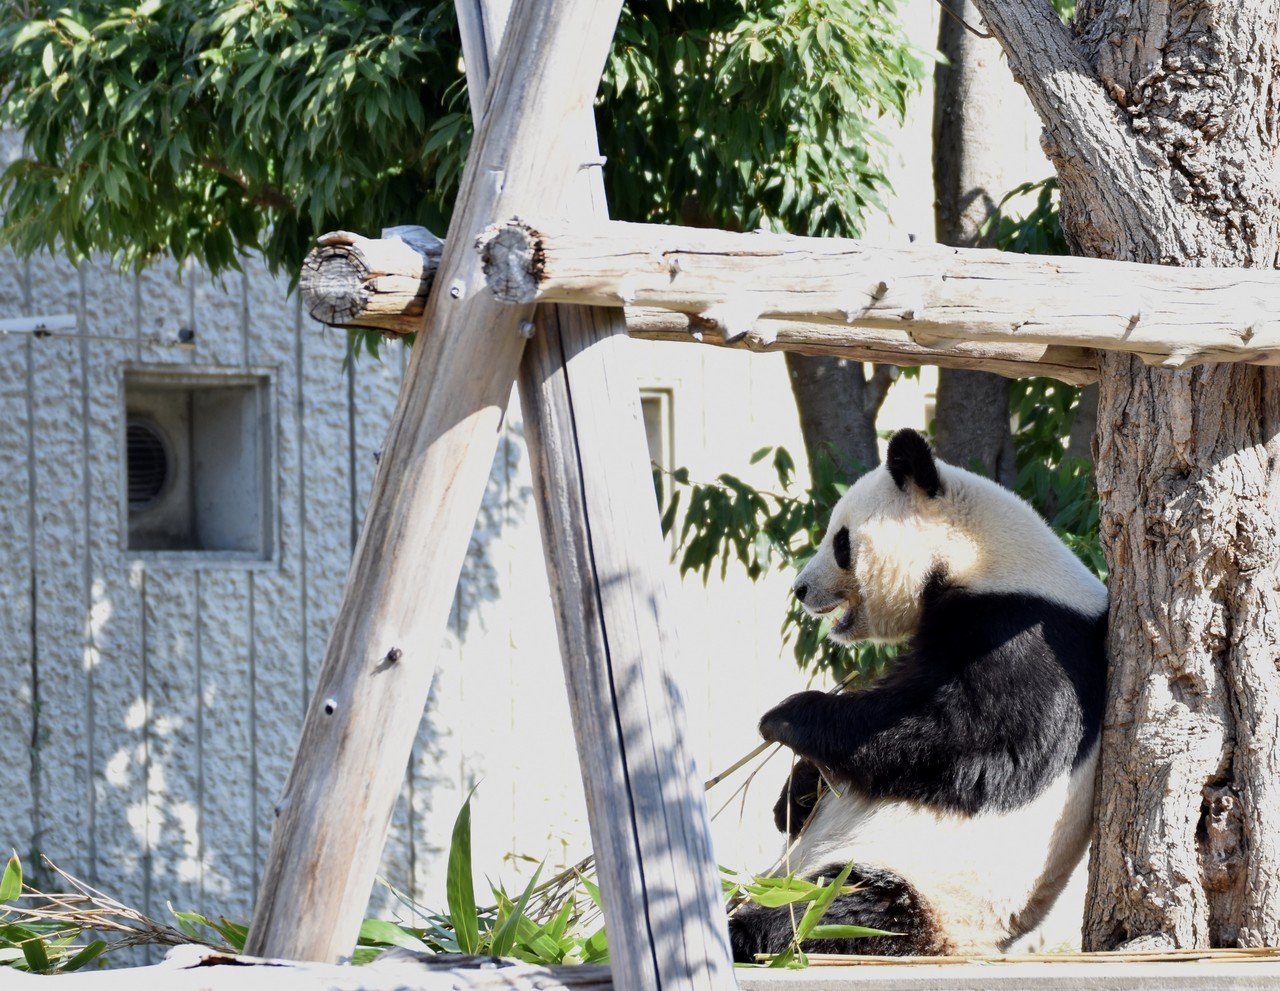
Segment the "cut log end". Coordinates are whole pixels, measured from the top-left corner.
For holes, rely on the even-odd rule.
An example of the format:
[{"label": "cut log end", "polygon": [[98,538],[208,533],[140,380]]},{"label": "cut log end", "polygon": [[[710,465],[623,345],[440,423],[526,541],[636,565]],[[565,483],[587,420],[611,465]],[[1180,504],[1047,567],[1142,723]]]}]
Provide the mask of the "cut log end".
[{"label": "cut log end", "polygon": [[369,273],[351,244],[332,243],[317,246],[305,257],[299,281],[299,292],[309,315],[314,319],[332,326],[344,326],[354,322],[367,305],[364,285]]},{"label": "cut log end", "polygon": [[490,227],[477,238],[476,246],[481,255],[486,280],[496,299],[508,304],[525,304],[534,302],[545,265],[545,257],[538,233],[516,217],[507,222]]}]

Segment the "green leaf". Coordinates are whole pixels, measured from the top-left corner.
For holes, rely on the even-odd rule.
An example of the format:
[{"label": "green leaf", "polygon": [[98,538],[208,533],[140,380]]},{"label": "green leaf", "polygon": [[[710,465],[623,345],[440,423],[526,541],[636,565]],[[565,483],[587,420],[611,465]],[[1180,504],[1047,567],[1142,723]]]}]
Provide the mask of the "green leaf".
[{"label": "green leaf", "polygon": [[463,805],[454,823],[446,873],[446,893],[450,916],[462,952],[468,954],[478,953],[480,948],[478,920],[472,876],[471,836],[470,813],[473,788]]},{"label": "green leaf", "polygon": [[495,956],[505,956],[510,953],[517,935],[519,919],[523,917],[529,899],[536,886],[544,865],[544,860],[538,867],[506,920],[494,935],[489,952]]},{"label": "green leaf", "polygon": [[60,972],[70,972],[80,969],[106,951],[108,944],[102,940],[94,940],[80,950],[58,968]]},{"label": "green leaf", "polygon": [[0,877],[0,903],[5,903],[15,900],[21,895],[23,879],[21,862],[15,851],[11,856],[7,863],[3,873]]},{"label": "green leaf", "polygon": [[21,946],[28,968],[34,973],[47,973],[50,969],[49,959],[43,939],[37,936],[23,942]]},{"label": "green leaf", "polygon": [[427,953],[431,952],[430,948],[420,939],[394,922],[376,919],[365,919],[361,926],[358,939],[361,943],[397,946],[416,951]]},{"label": "green leaf", "polygon": [[854,864],[850,863],[827,885],[823,889],[813,902],[802,918],[796,929],[796,943],[799,944],[809,937],[813,929],[819,922],[835,898],[840,894]]},{"label": "green leaf", "polygon": [[816,939],[848,939],[878,936],[900,936],[905,934],[895,932],[891,932],[873,928],[854,925],[836,924],[817,924],[812,927],[809,934],[809,938]]}]

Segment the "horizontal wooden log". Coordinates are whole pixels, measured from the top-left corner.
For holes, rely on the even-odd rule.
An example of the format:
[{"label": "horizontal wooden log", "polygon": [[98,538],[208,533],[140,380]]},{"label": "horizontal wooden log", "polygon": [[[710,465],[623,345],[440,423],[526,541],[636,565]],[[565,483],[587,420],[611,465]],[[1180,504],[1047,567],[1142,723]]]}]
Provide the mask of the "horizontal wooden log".
[{"label": "horizontal wooden log", "polygon": [[1178,368],[1214,360],[1280,364],[1280,273],[1261,269],[1176,268],[1064,256],[1037,256],[935,245],[885,246],[838,238],[804,238],[760,232],[747,233],[614,222],[589,226],[515,220],[489,228],[478,240],[490,289],[500,301],[654,307],[701,316],[730,340],[761,331],[760,319],[896,329],[924,348],[946,341],[1074,346],[1131,352],[1153,364]]},{"label": "horizontal wooden log", "polygon": [[1035,344],[1003,344],[982,342],[942,341],[927,346],[915,342],[903,331],[872,327],[859,327],[765,319],[758,320],[750,333],[733,340],[721,336],[712,324],[697,316],[653,308],[626,307],[627,335],[643,340],[690,341],[759,353],[789,352],[903,366],[930,365],[995,372],[1009,378],[1044,376],[1075,385],[1086,385],[1098,379],[1096,354],[1089,349]]},{"label": "horizontal wooden log", "polygon": [[408,334],[420,330],[427,297],[443,252],[444,242],[423,226],[408,226],[385,229],[381,238],[368,238],[345,230],[324,234],[304,260],[298,286],[305,309],[314,318],[328,325],[363,327]]},{"label": "horizontal wooden log", "polygon": [[[903,329],[819,324],[763,319],[756,323],[757,332],[729,342],[714,332],[714,323],[669,310],[629,307],[626,312],[628,335],[649,340],[696,341],[758,352],[786,351],[900,365],[932,365],[991,371],[1010,377],[1046,376],[1082,386],[1097,379],[1097,360],[1089,349],[1038,344],[941,341],[926,345],[915,342]],[[438,264],[439,252],[423,246],[439,243],[425,228],[391,228],[381,240],[340,231],[324,235],[305,261],[299,286],[304,307],[316,320],[331,325],[403,334],[419,330],[426,298]]]}]

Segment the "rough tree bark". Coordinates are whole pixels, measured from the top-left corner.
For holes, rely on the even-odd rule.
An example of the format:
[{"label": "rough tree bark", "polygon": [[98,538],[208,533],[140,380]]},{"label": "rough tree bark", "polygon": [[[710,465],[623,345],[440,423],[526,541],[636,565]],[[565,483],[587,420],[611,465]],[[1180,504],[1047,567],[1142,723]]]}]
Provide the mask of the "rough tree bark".
[{"label": "rough tree bark", "polygon": [[[1280,944],[1280,620],[1277,455],[1280,451],[1280,372],[1273,368],[1212,364],[1176,372],[1152,368],[1123,353],[1102,356],[1096,447],[1103,536],[1111,574],[1111,664],[1084,937],[1086,948]],[[1075,252],[1087,255],[1175,265],[1275,266],[1280,222],[1277,200],[1280,0],[1081,0],[1072,37],[1041,0],[976,0],[1045,124],[1044,144],[1062,180],[1062,223]]]},{"label": "rough tree bark", "polygon": [[875,419],[898,370],[892,365],[869,365],[838,358],[787,354],[786,363],[796,404],[811,476],[816,473],[818,461],[824,453],[833,460],[838,478],[852,479],[879,463]]},{"label": "rough tree bark", "polygon": [[[1004,194],[1026,176],[1011,176],[1007,132],[1001,126],[1014,106],[1023,106],[1024,96],[1008,76],[997,41],[976,36],[964,26],[979,19],[971,0],[950,0],[949,9],[956,16],[941,15],[937,47],[945,58],[935,69],[933,157],[936,237],[944,244],[962,247],[991,247],[980,231]],[[959,369],[939,369],[936,399],[935,436],[938,453],[948,462],[978,469],[1007,486],[1013,486],[1016,470],[1010,425],[1008,380],[995,374]]]}]

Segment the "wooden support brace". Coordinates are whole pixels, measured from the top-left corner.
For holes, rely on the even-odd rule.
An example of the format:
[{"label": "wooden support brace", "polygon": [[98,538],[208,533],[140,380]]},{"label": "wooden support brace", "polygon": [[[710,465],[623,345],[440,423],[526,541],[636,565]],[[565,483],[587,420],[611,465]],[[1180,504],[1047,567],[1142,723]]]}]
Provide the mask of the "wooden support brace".
[{"label": "wooden support brace", "polygon": [[552,137],[589,113],[620,9],[620,0],[523,0],[513,14],[489,92],[489,111],[475,134],[439,270],[391,423],[337,618],[304,722],[302,738],[280,801],[246,952],[293,959],[334,960],[350,953],[366,906],[388,826],[429,690],[437,653],[525,342],[518,330],[529,311],[498,305],[486,290],[472,242],[482,228],[521,209],[557,210],[579,163],[578,150]]},{"label": "wooden support brace", "polygon": [[[538,512],[608,934],[614,985],[619,991],[724,991],[735,986],[725,916],[702,783],[684,741],[685,720],[665,593],[665,555],[636,383],[625,355],[625,324],[618,309],[539,306],[534,331],[520,366],[518,381]],[[608,218],[601,170],[586,164],[599,160],[593,118],[585,112],[555,139],[580,150],[582,164],[565,198],[563,214],[588,221]],[[461,22],[483,22],[489,0],[456,0]],[[474,65],[481,63],[464,41],[464,59]]]},{"label": "wooden support brace", "polygon": [[950,341],[1071,346],[1126,351],[1156,365],[1175,368],[1215,361],[1280,364],[1280,273],[1267,269],[1178,268],[1067,256],[1036,256],[934,245],[890,247],[837,238],[809,238],[613,222],[588,227],[563,221],[515,221],[490,228],[478,241],[491,291],[502,301],[576,303],[582,305],[655,307],[693,315],[714,313],[727,305],[777,320],[886,328],[904,332],[923,348]]},{"label": "wooden support brace", "polygon": [[[1009,377],[1046,376],[1080,386],[1097,380],[1097,359],[1090,349],[1031,343],[995,343],[945,340],[926,345],[915,342],[903,329],[760,318],[746,336],[729,343],[700,317],[656,308],[626,307],[627,334],[638,339],[701,343],[764,353],[782,351],[902,365],[934,365],[996,372]],[[305,261],[299,282],[303,305],[314,318],[326,324],[401,334],[418,330],[440,253],[427,249],[407,255],[403,233],[395,240],[365,238],[344,231],[324,235]]]}]

